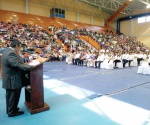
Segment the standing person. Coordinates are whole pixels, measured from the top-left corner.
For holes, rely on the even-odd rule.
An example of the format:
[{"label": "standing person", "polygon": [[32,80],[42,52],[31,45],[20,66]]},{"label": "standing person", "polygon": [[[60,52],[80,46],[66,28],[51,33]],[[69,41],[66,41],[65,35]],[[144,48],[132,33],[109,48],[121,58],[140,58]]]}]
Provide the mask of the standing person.
[{"label": "standing person", "polygon": [[21,44],[18,40],[14,40],[10,43],[10,47],[5,50],[2,55],[2,86],[5,90],[6,88],[6,105],[8,117],[11,117],[21,115],[25,113],[23,111],[19,111],[18,105],[21,91],[22,86],[23,88],[22,81],[23,75],[23,71],[29,70],[32,67],[24,63],[23,59],[18,53],[20,49],[20,44]]}]

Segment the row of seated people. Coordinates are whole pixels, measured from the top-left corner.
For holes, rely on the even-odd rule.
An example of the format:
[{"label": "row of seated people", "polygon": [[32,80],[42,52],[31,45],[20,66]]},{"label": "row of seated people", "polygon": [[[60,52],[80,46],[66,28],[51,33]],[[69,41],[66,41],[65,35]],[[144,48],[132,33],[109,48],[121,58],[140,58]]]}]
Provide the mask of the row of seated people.
[{"label": "row of seated people", "polygon": [[66,53],[62,48],[56,49],[52,47],[50,52],[48,49],[48,46],[43,47],[45,48],[39,48],[33,49],[33,47],[31,52],[31,48],[29,49],[27,49],[20,51],[20,56],[24,58],[24,62],[27,63],[37,58],[42,58],[40,57],[44,58],[48,58],[48,61],[64,61],[66,56],[65,53]]},{"label": "row of seated people", "polygon": [[147,54],[142,52],[138,53],[131,53],[126,52],[122,54],[120,53],[104,53],[100,52],[99,54],[96,52],[91,53],[90,51],[86,52],[82,52],[76,51],[78,52],[70,53],[66,58],[66,63],[68,64],[81,65],[85,65],[89,67],[101,68],[108,69],[121,68],[135,66],[140,66],[143,61],[147,61],[150,65],[150,55],[148,52]]}]

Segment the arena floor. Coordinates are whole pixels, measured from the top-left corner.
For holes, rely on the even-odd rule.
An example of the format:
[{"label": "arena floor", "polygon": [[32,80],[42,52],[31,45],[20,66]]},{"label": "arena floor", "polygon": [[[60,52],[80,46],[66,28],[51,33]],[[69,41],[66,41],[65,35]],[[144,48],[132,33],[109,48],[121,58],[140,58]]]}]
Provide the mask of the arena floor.
[{"label": "arena floor", "polygon": [[[150,96],[150,76],[148,75],[137,74],[137,67],[133,67],[129,68],[108,70],[102,69],[90,68],[83,66],[69,65],[64,62],[47,62],[43,64],[44,68],[43,74],[44,78],[44,99],[46,103],[50,106],[50,110],[32,115],[28,111],[24,103],[24,89],[22,89],[21,100],[20,98],[19,107],[24,110],[25,114],[20,116],[10,118],[6,116],[5,97],[5,90],[0,87],[0,124],[3,125],[150,125]],[[1,85],[1,79],[0,82]]]}]

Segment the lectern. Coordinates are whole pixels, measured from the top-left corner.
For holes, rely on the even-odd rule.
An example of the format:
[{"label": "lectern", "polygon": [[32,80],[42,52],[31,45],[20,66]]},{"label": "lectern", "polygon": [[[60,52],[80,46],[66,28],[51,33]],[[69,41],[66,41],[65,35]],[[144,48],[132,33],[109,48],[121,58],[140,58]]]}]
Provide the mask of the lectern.
[{"label": "lectern", "polygon": [[25,88],[25,104],[27,107],[30,113],[33,114],[48,110],[49,110],[49,106],[44,102],[44,97],[43,80],[43,63],[41,63],[39,64],[34,67],[29,71],[26,74],[26,78],[27,78],[26,82],[27,84]]},{"label": "lectern", "polygon": [[1,58],[2,54],[0,54],[0,79],[2,76],[2,71]]}]

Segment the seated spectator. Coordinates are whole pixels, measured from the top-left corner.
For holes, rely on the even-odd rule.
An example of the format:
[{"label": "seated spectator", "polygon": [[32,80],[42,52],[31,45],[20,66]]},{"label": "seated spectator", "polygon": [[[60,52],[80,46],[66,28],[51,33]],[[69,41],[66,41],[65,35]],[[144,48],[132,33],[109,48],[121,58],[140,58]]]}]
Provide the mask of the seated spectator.
[{"label": "seated spectator", "polygon": [[98,58],[97,56],[97,60],[95,62],[95,68],[98,68],[96,67],[100,68],[101,64],[104,60],[105,58],[104,57],[104,53],[100,52]]},{"label": "seated spectator", "polygon": [[129,55],[126,51],[122,56],[123,67],[125,67],[125,64],[129,62]]},{"label": "seated spectator", "polygon": [[114,59],[113,63],[115,63],[115,67],[113,68],[118,68],[117,65],[117,63],[122,61],[122,58],[120,53],[116,53],[115,57],[114,55]]},{"label": "seated spectator", "polygon": [[24,57],[24,63],[26,63],[30,62],[29,56],[28,52],[25,52]]}]

